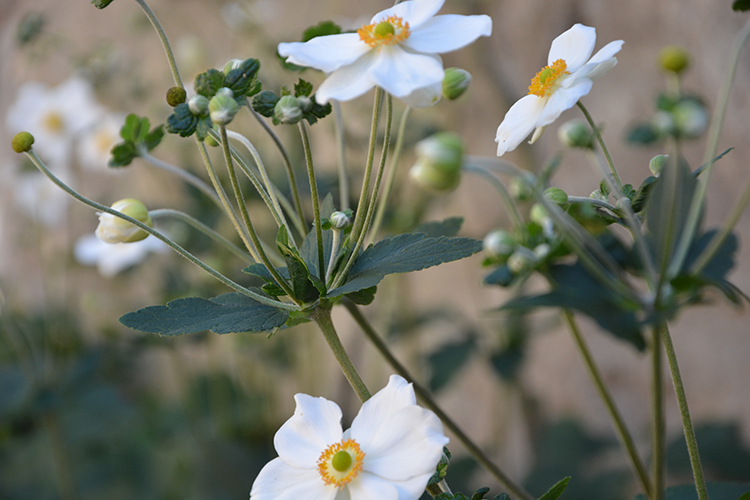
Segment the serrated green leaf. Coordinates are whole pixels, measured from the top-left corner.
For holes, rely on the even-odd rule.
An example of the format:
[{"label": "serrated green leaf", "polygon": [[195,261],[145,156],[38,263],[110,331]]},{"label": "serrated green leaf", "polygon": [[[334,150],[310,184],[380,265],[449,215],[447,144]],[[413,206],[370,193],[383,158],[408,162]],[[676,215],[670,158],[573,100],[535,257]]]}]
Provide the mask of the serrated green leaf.
[{"label": "serrated green leaf", "polygon": [[545,494],[541,496],[538,500],[556,500],[560,497],[567,487],[571,477],[566,477],[551,487]]},{"label": "serrated green leaf", "polygon": [[202,142],[208,137],[209,133],[213,128],[213,123],[209,116],[205,115],[198,118],[195,130],[197,136]]},{"label": "serrated green leaf", "polygon": [[260,62],[256,59],[249,58],[244,61],[239,67],[232,70],[227,74],[223,80],[223,86],[230,88],[233,91],[235,98],[250,96],[256,94],[260,91],[259,81],[257,82],[256,77],[260,67]]},{"label": "serrated green leaf", "polygon": [[252,106],[255,111],[265,117],[273,117],[275,107],[280,98],[272,91],[266,90],[255,96],[252,101]]},{"label": "serrated green leaf", "polygon": [[377,286],[373,286],[375,287],[368,288],[347,294],[348,295],[344,296],[356,304],[366,306],[364,305],[369,305],[374,301],[375,295],[377,291]]},{"label": "serrated green leaf", "polygon": [[299,82],[294,85],[294,96],[297,97],[301,96],[305,96],[309,97],[312,93],[313,89],[313,85],[309,82],[299,78]]},{"label": "serrated green leaf", "polygon": [[112,148],[108,165],[111,167],[121,167],[129,165],[133,159],[139,156],[138,152],[131,142],[122,142],[124,143],[119,143]]},{"label": "serrated green leaf", "polygon": [[490,487],[484,487],[479,489],[472,495],[471,500],[483,500],[486,494],[490,491]]},{"label": "serrated green leaf", "polygon": [[[708,495],[711,500],[746,500],[750,492],[750,483],[711,482],[707,482],[706,485]],[[698,500],[696,489],[694,484],[686,484],[667,488],[665,492],[665,500]],[[638,500],[647,500],[644,495],[639,494],[635,498]]]},{"label": "serrated green leaf", "polygon": [[304,113],[303,117],[307,120],[310,125],[316,123],[318,119],[321,119],[330,114],[332,110],[331,104],[329,103],[322,105],[316,102],[314,96],[310,98],[312,99],[312,106],[310,110]]},{"label": "serrated green leaf", "polygon": [[341,28],[332,21],[321,21],[319,24],[308,28],[303,32],[302,41],[305,42],[317,37],[337,34],[341,34]]},{"label": "serrated green leaf", "polygon": [[428,356],[427,360],[431,375],[429,382],[430,389],[433,393],[438,391],[447,385],[450,381],[463,367],[469,359],[475,348],[475,340],[473,336],[469,336],[466,340],[447,344]]},{"label": "serrated green leaf", "polygon": [[416,271],[467,257],[482,250],[482,241],[466,238],[451,238],[445,237],[429,238],[423,233],[407,233],[391,238],[382,240],[360,254],[351,269],[344,285],[328,293],[328,297],[334,297],[377,285],[387,274],[402,273]]},{"label": "serrated green leaf", "polygon": [[436,221],[423,223],[414,228],[413,233],[423,233],[429,237],[437,237],[442,236],[453,237],[457,235],[463,223],[463,217],[451,217],[440,222]]},{"label": "serrated green leaf", "polygon": [[732,9],[736,11],[740,11],[742,12],[750,10],[750,0],[735,0],[735,1],[732,6]]},{"label": "serrated green leaf", "polygon": [[205,299],[196,297],[172,300],[165,306],[151,306],[126,314],[119,319],[122,324],[139,331],[167,336],[179,335],[209,330],[217,334],[246,332],[258,332],[271,330],[284,324],[289,316],[289,312],[256,301],[249,297],[235,293],[227,293],[211,299]]},{"label": "serrated green leaf", "polygon": [[183,137],[188,137],[194,133],[198,124],[198,117],[192,114],[187,103],[182,103],[175,107],[173,113],[167,118],[166,131],[174,134],[178,134]]},{"label": "serrated green leaf", "polygon": [[276,297],[285,296],[286,292],[278,285],[274,283],[265,283],[261,288],[265,293],[271,296]]},{"label": "serrated green leaf", "polygon": [[650,145],[660,140],[661,136],[651,123],[645,122],[644,123],[638,124],[630,128],[626,134],[626,141],[633,144],[642,145]]},{"label": "serrated green leaf", "polygon": [[164,135],[164,125],[160,125],[154,128],[145,138],[143,142],[148,152],[152,150],[159,145]]},{"label": "serrated green leaf", "polygon": [[194,89],[196,93],[204,96],[210,99],[213,97],[220,88],[224,87],[225,78],[224,73],[215,69],[210,69],[196,76],[194,83]]}]

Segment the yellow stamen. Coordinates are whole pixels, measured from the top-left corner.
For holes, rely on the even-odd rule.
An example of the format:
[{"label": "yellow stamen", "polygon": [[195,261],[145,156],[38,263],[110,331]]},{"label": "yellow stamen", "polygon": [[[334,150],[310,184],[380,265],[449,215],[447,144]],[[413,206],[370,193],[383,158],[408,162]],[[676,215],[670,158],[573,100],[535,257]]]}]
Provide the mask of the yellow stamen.
[{"label": "yellow stamen", "polygon": [[567,63],[562,59],[558,59],[550,65],[545,67],[533,78],[529,87],[529,93],[540,97],[544,97],[550,94],[554,89],[556,83],[562,76],[570,74],[567,70]]},{"label": "yellow stamen", "polygon": [[390,16],[378,22],[368,25],[363,25],[358,31],[360,39],[373,48],[383,45],[395,45],[407,39],[410,35],[409,23],[403,21],[403,19],[397,16]]},{"label": "yellow stamen", "polygon": [[60,133],[65,129],[65,124],[63,116],[59,113],[55,111],[50,111],[43,116],[42,121],[43,126],[51,132],[56,133]]},{"label": "yellow stamen", "polygon": [[321,455],[317,462],[320,475],[326,485],[333,485],[337,487],[341,487],[347,484],[359,474],[363,466],[363,461],[365,454],[354,440],[348,439],[341,442],[330,445]]}]

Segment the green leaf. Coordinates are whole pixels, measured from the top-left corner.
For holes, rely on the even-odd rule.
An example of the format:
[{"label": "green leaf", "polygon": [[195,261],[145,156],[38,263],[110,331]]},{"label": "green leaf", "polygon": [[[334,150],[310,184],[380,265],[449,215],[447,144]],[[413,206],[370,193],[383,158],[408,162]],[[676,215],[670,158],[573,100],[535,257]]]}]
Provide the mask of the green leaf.
[{"label": "green leaf", "polygon": [[139,331],[167,336],[179,335],[207,330],[220,334],[252,331],[257,332],[272,330],[284,324],[289,316],[288,312],[256,301],[249,297],[235,293],[227,293],[211,299],[205,299],[196,297],[179,299],[171,301],[165,306],[151,306],[126,314],[119,319],[122,324]]},{"label": "green leaf", "polygon": [[256,59],[249,58],[245,60],[239,67],[232,70],[223,78],[223,86],[230,88],[233,91],[235,98],[253,95],[260,91],[260,87],[257,83],[256,77],[260,67],[260,62]]},{"label": "green leaf", "polygon": [[252,103],[253,109],[261,115],[269,118],[273,116],[275,107],[280,98],[272,91],[267,90],[260,93],[253,98]]},{"label": "green leaf", "polygon": [[435,352],[429,355],[427,359],[431,375],[429,382],[430,390],[436,392],[445,387],[456,374],[460,371],[469,359],[475,348],[475,340],[473,336],[468,336],[466,340],[460,342],[450,343],[443,346]]},{"label": "green leaf", "polygon": [[119,143],[112,148],[110,158],[108,164],[111,167],[121,167],[129,165],[133,159],[139,156],[138,152],[132,142],[125,142]]},{"label": "green leaf", "polygon": [[182,103],[175,107],[172,114],[167,118],[166,131],[170,133],[177,134],[183,137],[188,137],[194,133],[198,124],[198,117],[192,114],[187,103]]},{"label": "green leaf", "polygon": [[301,96],[305,96],[309,97],[312,93],[313,89],[313,85],[311,83],[300,78],[298,82],[294,86],[294,96],[297,97]]},{"label": "green leaf", "polygon": [[463,217],[452,217],[446,219],[441,222],[436,221],[428,222],[420,224],[411,232],[416,233],[423,233],[428,237],[438,237],[440,236],[453,237],[457,235],[463,223]]},{"label": "green leaf", "polygon": [[370,304],[374,301],[375,295],[377,291],[377,285],[372,287],[368,288],[347,294],[348,295],[344,296],[356,304],[365,306]]},{"label": "green leaf", "polygon": [[[734,150],[734,147],[731,147],[726,150],[714,158],[712,163],[715,163],[726,155],[733,150]],[[709,163],[705,163],[693,172],[693,176],[697,177],[707,168],[708,164]]]},{"label": "green leaf", "polygon": [[209,116],[207,115],[198,118],[195,131],[198,138],[203,141],[208,137],[209,133],[213,128],[213,123]]},{"label": "green leaf", "polygon": [[154,128],[144,139],[144,144],[146,147],[147,151],[151,151],[157,146],[159,145],[164,135],[164,125],[160,125]]},{"label": "green leaf", "polygon": [[[712,500],[745,500],[750,493],[750,483],[706,482],[708,496]],[[694,484],[686,484],[666,488],[665,500],[698,500],[697,492]],[[646,496],[638,494],[635,498],[638,500],[646,500]]]},{"label": "green leaf", "polygon": [[196,93],[204,96],[210,99],[214,96],[219,89],[225,86],[225,78],[224,73],[215,69],[210,69],[196,76],[194,83],[194,89]]},{"label": "green leaf", "polygon": [[735,0],[735,1],[732,6],[733,10],[742,12],[750,10],[750,0]]},{"label": "green leaf", "polygon": [[319,36],[324,36],[336,34],[341,34],[341,28],[336,24],[332,21],[323,21],[317,25],[307,28],[303,33],[302,41],[306,42],[310,40]]},{"label": "green leaf", "polygon": [[350,271],[345,284],[337,289],[329,292],[328,296],[333,297],[375,286],[388,274],[401,273],[416,271],[467,257],[482,250],[482,241],[466,238],[453,238],[443,237],[431,238],[422,233],[407,233],[388,239],[382,240],[360,254]]},{"label": "green leaf", "polygon": [[310,125],[316,123],[318,119],[321,119],[330,114],[332,110],[331,104],[329,103],[322,105],[316,102],[314,96],[311,98],[312,102],[312,106],[310,110],[304,113],[303,117],[307,120]]},{"label": "green leaf", "polygon": [[739,500],[750,500],[750,491],[748,491],[748,492],[742,495],[737,499]]},{"label": "green leaf", "polygon": [[557,500],[562,494],[565,490],[571,478],[572,477],[568,476],[557,483],[550,488],[545,494],[541,496],[538,500]]},{"label": "green leaf", "polygon": [[635,213],[639,213],[644,209],[652,188],[657,179],[657,178],[653,176],[649,176],[642,182],[637,191],[632,199],[632,207]]},{"label": "green leaf", "polygon": [[95,7],[99,9],[103,9],[110,5],[114,0],[91,0],[91,2]]}]

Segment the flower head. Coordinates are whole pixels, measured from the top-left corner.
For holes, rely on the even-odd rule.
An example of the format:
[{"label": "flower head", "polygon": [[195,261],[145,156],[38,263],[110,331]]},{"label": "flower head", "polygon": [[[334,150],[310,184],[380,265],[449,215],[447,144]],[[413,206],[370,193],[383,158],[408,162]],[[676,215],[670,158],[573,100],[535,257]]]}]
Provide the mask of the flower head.
[{"label": "flower head", "polygon": [[442,455],[442,450],[448,439],[443,433],[441,421],[432,412],[417,406],[412,386],[399,376],[392,375],[387,386],[363,404],[350,429],[343,433],[341,425],[342,412],[336,404],[323,398],[316,398],[302,394],[295,395],[296,406],[295,413],[275,434],[274,445],[280,456],[264,466],[254,482],[250,496],[250,500],[295,500],[301,498],[320,500],[333,500],[343,498],[350,500],[364,500],[376,498],[386,500],[414,500],[419,498]]},{"label": "flower head", "polygon": [[545,127],[555,121],[563,112],[576,104],[580,98],[589,93],[594,80],[604,75],[618,63],[614,56],[621,48],[624,42],[620,40],[610,42],[591,57],[596,39],[596,29],[576,23],[572,28],[557,37],[552,43],[548,58],[548,64],[533,78],[529,87],[529,94],[518,101],[509,109],[503,121],[497,129],[496,140],[498,144],[497,155],[502,156],[505,152],[514,150],[525,138],[533,132],[532,142],[539,138]]},{"label": "flower head", "polygon": [[377,85],[412,106],[420,107],[429,106],[438,100],[441,94],[444,71],[439,54],[462,48],[482,36],[490,36],[493,24],[489,16],[436,15],[445,0],[408,0],[374,15],[369,24],[362,26],[357,32],[316,37],[307,42],[279,43],[278,51],[288,62],[318,69],[330,74],[315,94],[318,103],[325,104],[331,99],[345,101],[358,97]]},{"label": "flower head", "polygon": [[164,253],[169,251],[169,247],[165,243],[150,234],[146,239],[133,243],[118,243],[114,244],[106,243],[93,234],[89,234],[79,238],[76,242],[73,255],[78,263],[86,265],[95,265],[101,275],[107,278],[112,277],[144,260],[149,253]]}]

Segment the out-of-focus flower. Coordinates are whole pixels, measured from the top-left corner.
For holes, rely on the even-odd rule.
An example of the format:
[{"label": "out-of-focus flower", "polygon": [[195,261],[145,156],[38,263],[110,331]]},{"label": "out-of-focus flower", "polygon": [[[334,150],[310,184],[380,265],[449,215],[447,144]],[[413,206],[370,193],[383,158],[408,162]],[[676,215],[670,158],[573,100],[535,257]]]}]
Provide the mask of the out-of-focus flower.
[{"label": "out-of-focus flower", "polygon": [[456,187],[460,180],[460,173],[463,161],[463,141],[454,133],[442,132],[429,137],[421,141],[416,145],[417,161],[410,170],[410,178],[421,187],[429,190],[440,191],[450,190]]},{"label": "out-of-focus flower", "polygon": [[407,0],[377,14],[357,32],[316,37],[307,42],[279,43],[278,51],[289,63],[316,68],[330,74],[316,92],[316,100],[323,105],[331,99],[345,101],[354,99],[377,85],[412,106],[421,107],[433,104],[441,96],[444,71],[439,54],[459,49],[471,43],[481,36],[490,36],[493,23],[488,16],[437,15],[445,0]]},{"label": "out-of-focus flower", "polygon": [[350,429],[342,433],[340,408],[331,401],[302,394],[295,395],[296,406],[295,413],[275,434],[274,444],[279,456],[264,467],[254,482],[250,496],[251,500],[329,499],[366,500],[376,499],[413,500],[419,498],[442,455],[443,446],[448,442],[439,419],[430,411],[417,406],[413,388],[400,376],[392,375],[387,386],[363,404]]},{"label": "out-of-focus flower", "polygon": [[[144,239],[149,235],[144,230],[127,221],[109,213],[99,213],[99,224],[95,232],[96,236],[102,241],[109,244],[120,243],[134,243]],[[139,200],[132,199],[124,199],[114,203],[111,208],[131,217],[151,227],[153,223],[147,209]]]},{"label": "out-of-focus flower", "polygon": [[82,167],[92,170],[107,171],[115,170],[107,167],[110,158],[110,154],[112,147],[122,140],[119,133],[125,119],[125,115],[121,114],[106,114],[94,124],[92,128],[83,135],[77,145],[77,153]]},{"label": "out-of-focus flower", "polygon": [[[38,171],[20,173],[12,177],[13,195],[17,206],[24,212],[36,221],[50,228],[62,225],[66,218],[67,210],[71,197]],[[67,171],[58,169],[55,173],[59,178],[67,183],[69,175]]]},{"label": "out-of-focus flower", "polygon": [[144,260],[149,253],[165,253],[170,248],[160,240],[153,236],[149,236],[140,242],[110,244],[102,241],[93,234],[88,234],[78,239],[75,245],[74,254],[76,261],[84,265],[96,265],[100,274],[105,277],[112,277]]},{"label": "out-of-focus flower", "polygon": [[514,150],[527,136],[533,132],[532,143],[540,137],[545,127],[555,121],[563,112],[576,104],[580,98],[588,94],[592,87],[594,80],[604,75],[618,63],[615,54],[619,52],[624,42],[620,40],[610,42],[591,57],[596,40],[596,29],[576,23],[572,28],[557,37],[552,43],[548,58],[548,66],[544,67],[532,80],[529,90],[529,94],[518,101],[509,109],[496,133],[497,155],[502,156],[505,152]]}]

